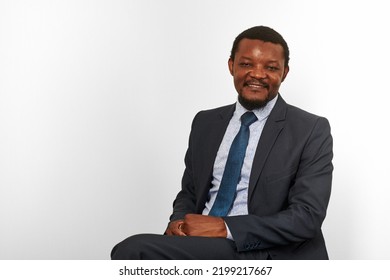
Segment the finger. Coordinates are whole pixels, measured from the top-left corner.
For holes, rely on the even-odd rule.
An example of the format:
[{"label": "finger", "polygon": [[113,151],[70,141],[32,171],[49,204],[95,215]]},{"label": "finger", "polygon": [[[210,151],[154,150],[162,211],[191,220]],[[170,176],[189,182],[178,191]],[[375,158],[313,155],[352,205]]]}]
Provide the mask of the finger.
[{"label": "finger", "polygon": [[175,230],[171,230],[170,233],[172,233],[168,235],[185,236],[186,236],[186,234],[180,230],[176,229]]},{"label": "finger", "polygon": [[180,231],[178,231],[176,235],[179,236],[187,236],[184,232]]},{"label": "finger", "polygon": [[183,230],[184,225],[184,221],[181,221],[177,223],[177,229],[176,227],[175,232],[178,234],[176,235],[182,236],[186,236],[185,232]]}]

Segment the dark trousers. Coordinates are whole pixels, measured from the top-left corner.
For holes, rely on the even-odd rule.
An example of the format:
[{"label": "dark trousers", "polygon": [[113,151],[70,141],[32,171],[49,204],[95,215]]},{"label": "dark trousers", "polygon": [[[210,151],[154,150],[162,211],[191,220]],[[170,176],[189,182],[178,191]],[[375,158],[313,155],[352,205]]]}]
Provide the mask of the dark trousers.
[{"label": "dark trousers", "polygon": [[234,242],[228,239],[223,238],[219,238],[179,236],[172,236],[152,234],[140,234],[129,237],[118,244],[112,249],[111,255],[111,259],[116,260],[210,260],[214,259],[223,260],[246,259],[260,260],[269,259],[268,252],[261,250],[257,250],[245,252],[238,252]]}]

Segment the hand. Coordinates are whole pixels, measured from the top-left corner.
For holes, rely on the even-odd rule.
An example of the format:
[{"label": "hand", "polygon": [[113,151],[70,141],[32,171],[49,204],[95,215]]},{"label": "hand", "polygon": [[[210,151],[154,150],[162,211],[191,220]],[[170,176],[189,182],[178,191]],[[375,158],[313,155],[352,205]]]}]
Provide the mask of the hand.
[{"label": "hand", "polygon": [[184,219],[184,220],[180,226],[181,232],[188,236],[192,236],[215,237],[220,237],[227,238],[227,232],[225,224],[223,219],[219,217],[201,215],[197,214],[187,214]]},{"label": "hand", "polygon": [[187,235],[182,232],[182,228],[184,221],[185,220],[174,220],[176,221],[171,221],[168,225],[168,226],[165,232],[166,235],[171,235],[183,236]]}]

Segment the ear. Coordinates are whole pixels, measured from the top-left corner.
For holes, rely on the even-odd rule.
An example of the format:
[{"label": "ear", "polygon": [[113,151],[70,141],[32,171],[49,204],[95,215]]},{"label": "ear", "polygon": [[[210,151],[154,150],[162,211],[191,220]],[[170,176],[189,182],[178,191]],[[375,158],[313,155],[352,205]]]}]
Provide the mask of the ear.
[{"label": "ear", "polygon": [[230,74],[233,76],[233,66],[234,62],[230,57],[228,61],[228,66]]},{"label": "ear", "polygon": [[285,79],[289,71],[289,66],[286,66],[284,70],[282,81],[282,83]]}]

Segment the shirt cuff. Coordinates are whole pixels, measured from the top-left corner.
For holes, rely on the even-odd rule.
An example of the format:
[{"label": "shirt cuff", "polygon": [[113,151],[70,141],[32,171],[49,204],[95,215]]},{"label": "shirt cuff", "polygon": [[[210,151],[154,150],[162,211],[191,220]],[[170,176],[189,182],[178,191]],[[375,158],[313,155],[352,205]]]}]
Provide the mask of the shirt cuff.
[{"label": "shirt cuff", "polygon": [[231,240],[234,241],[234,239],[231,233],[229,228],[226,223],[227,222],[223,222],[225,223],[225,225],[227,232],[227,237],[226,238]]}]

